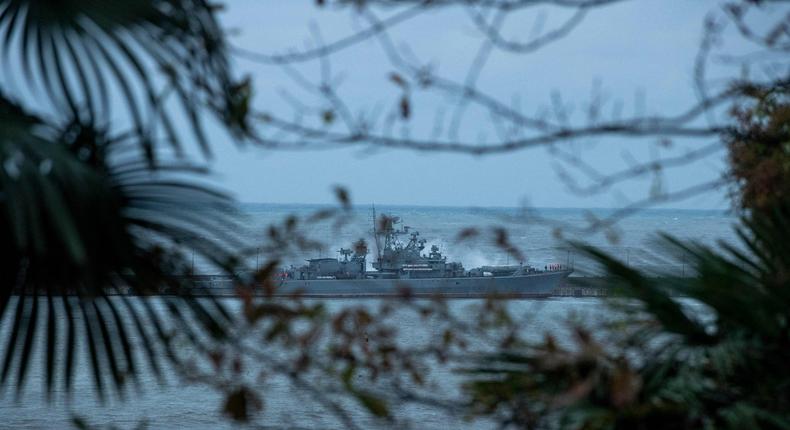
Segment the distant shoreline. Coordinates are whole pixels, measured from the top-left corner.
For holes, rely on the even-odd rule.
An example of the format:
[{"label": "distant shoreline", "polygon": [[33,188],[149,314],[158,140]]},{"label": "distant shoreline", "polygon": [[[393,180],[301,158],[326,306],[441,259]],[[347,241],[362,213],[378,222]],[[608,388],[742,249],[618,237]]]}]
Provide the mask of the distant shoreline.
[{"label": "distant shoreline", "polygon": [[[405,204],[389,204],[385,203],[363,204],[352,204],[352,210],[368,210],[374,206],[379,210],[386,210],[390,208],[401,209],[407,209],[412,208],[416,209],[459,210],[473,211],[488,210],[516,210],[521,211],[525,209],[536,211],[578,211],[613,212],[623,208],[613,207],[541,207],[519,206],[469,206],[447,205]],[[640,212],[656,213],[677,212],[714,214],[724,216],[737,217],[730,208],[708,208],[704,209],[690,208],[666,208],[647,207],[635,209]],[[241,206],[277,207],[282,208],[312,208],[321,209],[338,207],[332,203],[303,203],[297,202],[289,203],[267,202],[251,202],[245,201],[237,203]]]}]

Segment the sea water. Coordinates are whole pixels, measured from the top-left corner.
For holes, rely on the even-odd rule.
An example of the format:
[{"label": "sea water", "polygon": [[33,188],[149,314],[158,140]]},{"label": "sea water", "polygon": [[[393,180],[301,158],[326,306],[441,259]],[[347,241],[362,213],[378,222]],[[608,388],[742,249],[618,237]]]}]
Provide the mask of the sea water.
[{"label": "sea water", "polygon": [[[540,222],[527,222],[516,209],[479,209],[432,207],[398,207],[376,206],[377,213],[400,216],[405,224],[418,231],[429,247],[435,244],[453,261],[462,261],[466,267],[494,264],[517,264],[516,257],[502,249],[487,233],[498,227],[507,227],[509,241],[519,249],[526,263],[535,266],[575,263],[582,266],[583,256],[568,245],[568,240],[581,241],[600,247],[635,267],[682,273],[685,269],[682,255],[665,256],[657,248],[655,240],[658,232],[710,244],[721,240],[735,244],[735,217],[720,211],[648,210],[620,219],[612,230],[587,231],[590,220],[605,219],[614,213],[606,210],[546,209],[539,211]],[[97,399],[87,360],[87,353],[82,343],[72,396],[67,398],[59,387],[50,403],[44,397],[43,360],[41,354],[34,354],[25,388],[19,397],[11,387],[0,388],[0,428],[29,429],[69,428],[73,416],[77,415],[100,427],[133,428],[146,421],[149,428],[232,428],[230,421],[221,414],[222,394],[200,385],[187,383],[170,374],[165,385],[159,384],[150,372],[140,373],[142,392],[130,395],[124,402],[113,397],[101,404]],[[256,423],[268,428],[344,428],[330,413],[309,400],[310,396],[284,381],[275,379],[262,388],[265,408]],[[334,221],[302,226],[304,234],[324,244],[321,248],[291,251],[282,262],[298,264],[305,258],[335,256],[335,250],[363,237],[374,248],[370,232],[372,226],[371,207],[350,210],[339,228]],[[513,313],[531,315],[530,331],[537,335],[547,331],[560,331],[570,314],[594,317],[607,309],[599,299],[557,298],[545,300],[518,300],[508,304]],[[300,205],[269,205],[249,204],[242,207],[246,237],[252,250],[259,241],[264,249],[269,225],[281,223],[292,214],[304,219],[323,207]],[[493,427],[493,423],[482,420],[471,421],[428,407],[413,406],[399,413],[415,428],[443,429],[448,428],[480,429]],[[402,342],[417,342],[431,331],[416,318],[405,317],[399,322]],[[348,410],[361,427],[384,426],[359,407]],[[375,307],[377,300],[328,300],[330,310],[358,304]],[[458,381],[450,369],[441,369],[434,374],[440,385],[454,387]],[[457,241],[459,230],[475,227],[481,233],[476,240]],[[0,345],[4,353],[11,322],[7,316],[0,324]],[[450,308],[461,314],[479,301],[458,300],[450,302]],[[249,266],[262,265],[268,256],[257,251],[248,253],[246,261]],[[215,269],[197,257],[195,271],[211,274]]]},{"label": "sea water", "polygon": [[[635,267],[682,271],[683,255],[665,255],[658,242],[659,235],[663,234],[713,245],[720,240],[735,242],[736,238],[733,227],[737,220],[732,214],[719,210],[674,210],[670,209],[644,210],[626,216],[609,209],[537,209],[530,213],[514,208],[470,208],[378,205],[356,207],[326,222],[300,224],[305,234],[323,245],[320,249],[296,250],[285,258],[284,264],[304,264],[304,258],[337,257],[339,248],[351,248],[355,241],[362,239],[369,245],[368,267],[375,257],[376,248],[373,236],[373,214],[399,217],[402,225],[420,233],[419,238],[426,240],[426,252],[434,244],[452,261],[460,261],[467,268],[489,265],[525,263],[540,268],[552,264],[579,263],[584,256],[571,245],[580,242],[596,246]],[[244,204],[243,209],[245,224],[250,230],[243,235],[250,241],[251,250],[246,261],[249,268],[262,265],[266,256],[255,254],[253,249],[266,243],[268,225],[281,223],[288,215],[297,215],[301,221],[327,207],[308,205]],[[504,228],[508,233],[508,240],[519,252],[519,256],[507,251],[495,241],[497,228]],[[198,258],[195,271],[210,273],[214,270]],[[465,239],[459,238],[459,233],[469,228],[474,228],[478,235]],[[405,242],[409,237],[400,237]]]}]

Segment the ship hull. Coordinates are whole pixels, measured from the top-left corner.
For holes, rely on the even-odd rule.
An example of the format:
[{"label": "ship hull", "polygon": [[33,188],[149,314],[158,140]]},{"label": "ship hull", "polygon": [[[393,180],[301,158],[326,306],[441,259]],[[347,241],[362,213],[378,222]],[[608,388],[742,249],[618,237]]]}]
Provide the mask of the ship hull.
[{"label": "ship hull", "polygon": [[[418,279],[360,279],[344,280],[330,279],[308,280],[280,280],[275,283],[274,296],[296,296],[315,298],[376,297],[430,297],[465,298],[481,298],[494,295],[511,297],[530,298],[549,297],[566,277],[571,273],[566,270],[534,273],[523,275],[495,277],[422,278]],[[235,290],[229,280],[218,277],[210,277],[199,282],[199,286],[208,289],[216,295],[225,296],[236,295]]]}]

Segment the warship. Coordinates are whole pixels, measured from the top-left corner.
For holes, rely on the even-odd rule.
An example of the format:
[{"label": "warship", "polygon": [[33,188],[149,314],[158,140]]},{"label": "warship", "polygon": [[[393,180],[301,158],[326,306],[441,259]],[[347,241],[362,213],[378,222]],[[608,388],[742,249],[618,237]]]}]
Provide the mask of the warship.
[{"label": "warship", "polygon": [[[367,270],[367,259],[368,249],[364,241],[360,241],[350,249],[340,248],[338,258],[317,258],[305,260],[307,264],[282,268],[275,273],[268,284],[271,294],[278,296],[298,295],[304,297],[378,297],[395,296],[469,298],[487,297],[493,295],[513,297],[548,297],[573,270],[561,265],[546,266],[543,270],[523,264],[498,266],[483,266],[466,270],[461,263],[448,261],[436,245],[431,246],[429,251],[424,253],[427,240],[420,237],[419,232],[403,225],[399,217],[382,216],[377,222],[374,212],[373,232],[376,246],[375,261],[371,263],[374,270]],[[229,287],[219,279],[211,277],[204,280],[204,286],[220,293]],[[406,242],[401,241],[400,237],[407,237]]]}]

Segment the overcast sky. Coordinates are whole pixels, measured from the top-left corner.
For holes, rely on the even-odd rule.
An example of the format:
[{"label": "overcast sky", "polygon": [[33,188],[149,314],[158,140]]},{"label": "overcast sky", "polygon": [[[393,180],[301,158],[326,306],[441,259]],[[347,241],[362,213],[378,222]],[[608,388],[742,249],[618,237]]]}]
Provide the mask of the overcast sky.
[{"label": "overcast sky", "polygon": [[[215,125],[208,126],[215,158],[211,161],[217,180],[243,202],[324,203],[334,202],[333,185],[348,187],[355,203],[473,206],[517,206],[525,202],[539,207],[614,207],[645,198],[652,184],[651,177],[627,182],[604,194],[580,195],[572,193],[558,175],[556,158],[545,147],[482,157],[443,153],[427,153],[360,146],[329,150],[283,151],[236,145]],[[712,1],[631,0],[595,9],[566,37],[534,53],[517,56],[495,51],[480,75],[477,88],[509,105],[515,101],[527,115],[551,108],[551,93],[558,93],[572,112],[571,120],[582,125],[584,110],[597,86],[604,95],[603,115],[678,114],[696,102],[692,73],[706,15],[723,16],[720,3]],[[314,0],[230,0],[220,16],[234,46],[269,54],[305,49],[317,31],[326,43],[350,35],[366,25],[352,8],[318,8]],[[436,74],[462,82],[483,39],[462,7],[433,10],[394,28],[391,34],[403,53],[407,47],[421,64],[430,64]],[[369,39],[331,56],[331,74],[339,80],[338,92],[356,116],[395,109],[402,92],[388,77],[394,71],[376,39]],[[658,157],[682,154],[711,140],[675,140],[670,147],[660,146],[655,139],[602,138],[558,144],[563,150],[577,155],[604,174]],[[254,86],[254,110],[288,117],[293,107],[288,98],[315,105],[315,98],[301,90],[281,67],[264,65],[233,55],[233,65],[238,76],[249,75]],[[451,116],[457,100],[417,90],[411,97],[412,116],[395,127],[415,138],[430,137],[439,111]],[[508,18],[503,35],[524,42],[535,32],[534,23],[542,19],[544,34],[568,19],[573,9],[542,6]],[[724,150],[703,160],[663,174],[662,189],[672,191],[710,180],[724,172]],[[459,138],[485,145],[497,139],[496,128],[487,113],[469,108],[462,117]],[[683,208],[724,208],[729,206],[726,189],[668,205]],[[750,52],[753,48],[738,38],[730,24],[712,56]],[[721,86],[741,70],[714,62],[707,71],[712,87]],[[320,63],[313,61],[292,66],[308,79],[319,80]],[[381,18],[396,13],[398,9],[377,10]],[[18,97],[34,97],[20,85]],[[770,9],[757,20],[772,18]],[[116,101],[121,112],[124,104],[119,97]]]},{"label": "overcast sky", "polygon": [[[372,150],[360,148],[314,151],[275,151],[218,145],[216,167],[220,180],[244,202],[321,203],[332,201],[331,185],[339,184],[349,188],[356,203],[365,204],[373,202],[400,204],[478,206],[513,206],[525,201],[537,206],[560,207],[611,207],[645,196],[650,181],[638,181],[619,187],[621,191],[582,197],[569,192],[557,176],[555,159],[544,149],[481,157],[464,155],[415,153],[407,150]],[[549,104],[551,91],[558,91],[577,111],[589,100],[593,84],[597,79],[611,103],[620,103],[625,113],[633,112],[642,93],[647,113],[677,113],[695,102],[692,80],[694,60],[699,44],[705,15],[718,9],[716,2],[655,0],[626,2],[592,11],[578,28],[562,40],[534,54],[519,56],[495,54],[480,76],[480,87],[507,102],[517,95],[529,113]],[[315,24],[326,42],[349,34],[362,26],[351,7],[340,11],[316,8],[313,1],[231,1],[221,19],[234,34],[231,39],[236,46],[267,53],[281,53],[291,49],[302,50],[311,38],[311,23]],[[396,28],[393,34],[400,44],[408,45],[420,59],[432,62],[441,74],[462,80],[482,39],[461,9],[432,12]],[[371,40],[333,56],[331,72],[344,75],[340,93],[358,110],[391,107],[398,93],[387,77],[391,68],[376,41]],[[657,139],[637,140],[601,139],[576,143],[573,148],[602,171],[614,171],[627,165],[626,159],[648,160],[656,152],[647,148]],[[238,71],[252,75],[255,88],[255,106],[262,111],[281,112],[290,109],[281,92],[301,97],[298,89],[277,67],[265,66],[239,58],[235,59]],[[674,170],[664,178],[666,189],[678,189],[721,174],[723,153],[686,168]],[[567,10],[547,7],[509,19],[505,33],[518,39],[527,38],[537,14],[544,15],[546,31],[569,14]],[[448,100],[415,99],[413,133],[420,134],[433,121],[435,108]],[[687,208],[726,208],[725,190],[670,205]],[[486,140],[487,116],[470,111],[464,118],[463,133]],[[319,73],[315,62],[296,65],[309,78]],[[677,142],[666,154],[700,145],[702,141]]]}]

